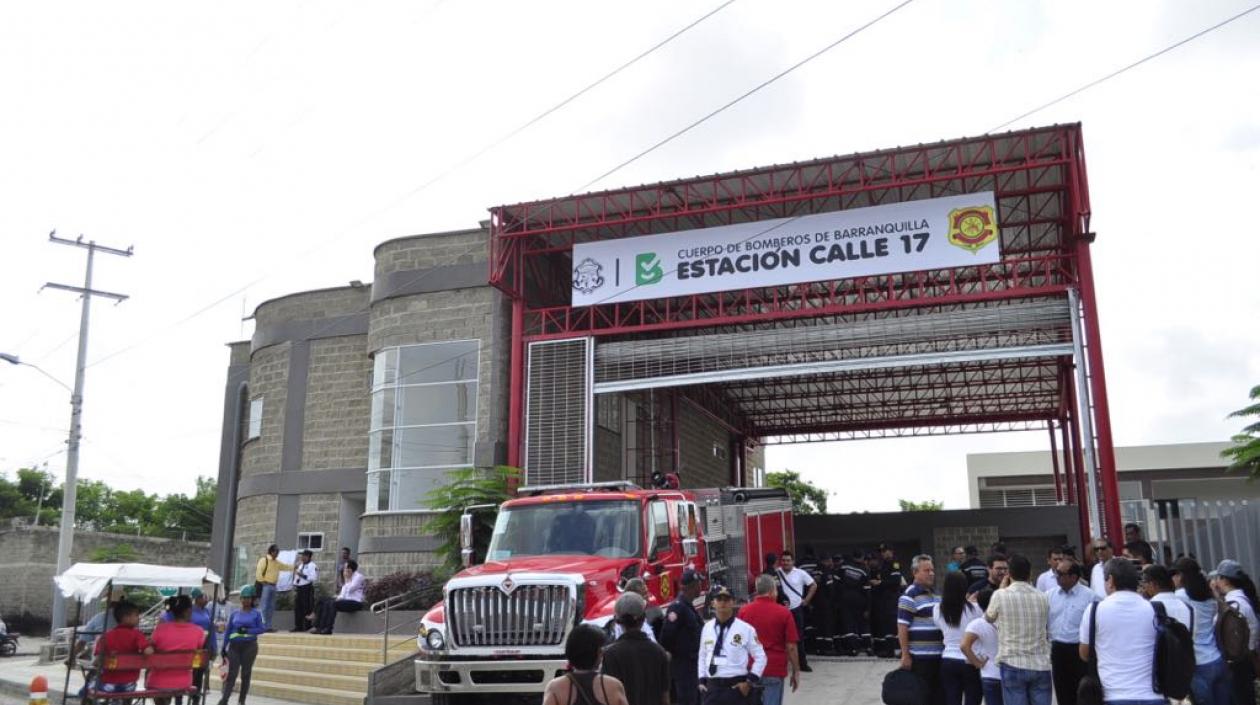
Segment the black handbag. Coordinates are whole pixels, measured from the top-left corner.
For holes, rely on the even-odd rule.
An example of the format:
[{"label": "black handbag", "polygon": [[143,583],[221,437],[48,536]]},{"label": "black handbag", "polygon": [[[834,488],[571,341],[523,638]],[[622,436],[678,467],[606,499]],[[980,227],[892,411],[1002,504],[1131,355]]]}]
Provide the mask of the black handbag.
[{"label": "black handbag", "polygon": [[912,671],[898,668],[888,673],[883,680],[881,697],[884,705],[925,705],[927,701],[927,690],[926,685],[920,677]]},{"label": "black handbag", "polygon": [[1082,677],[1078,684],[1077,693],[1077,705],[1104,705],[1104,697],[1103,688],[1099,677],[1096,647],[1097,615],[1098,602],[1093,602],[1090,608],[1090,626],[1088,643],[1089,649],[1089,657],[1086,675]]}]

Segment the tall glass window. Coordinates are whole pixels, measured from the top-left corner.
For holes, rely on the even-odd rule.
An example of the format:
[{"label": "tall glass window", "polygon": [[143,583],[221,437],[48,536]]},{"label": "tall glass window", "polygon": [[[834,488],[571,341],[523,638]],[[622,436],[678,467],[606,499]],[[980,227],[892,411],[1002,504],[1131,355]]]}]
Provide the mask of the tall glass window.
[{"label": "tall glass window", "polygon": [[443,483],[448,470],[472,466],[476,431],[479,340],[423,344],[382,349],[375,357],[368,467],[367,511],[402,511],[426,508],[425,497],[433,488]]}]

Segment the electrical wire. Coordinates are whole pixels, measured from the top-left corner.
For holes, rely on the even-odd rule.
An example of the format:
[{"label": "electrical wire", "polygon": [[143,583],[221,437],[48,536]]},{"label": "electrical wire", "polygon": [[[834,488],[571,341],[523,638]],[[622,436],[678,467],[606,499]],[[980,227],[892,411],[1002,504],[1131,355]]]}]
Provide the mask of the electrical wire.
[{"label": "electrical wire", "polygon": [[1081,86],[1065,94],[987,130],[985,135],[1002,129],[1025,118],[1073,97],[1162,55],[1178,48],[1190,42],[1225,26],[1253,12],[1260,9],[1260,4],[1251,7],[1216,24],[1199,31],[1138,60]]},{"label": "electrical wire", "polygon": [[904,0],[895,6],[803,59],[702,117],[575,189],[573,194],[585,191],[595,184],[690,131],[705,122],[737,104],[850,39],[895,13],[915,0]]},{"label": "electrical wire", "polygon": [[[737,0],[727,0],[620,65],[478,151],[418,186],[392,199],[384,205],[359,218],[330,238],[288,259],[290,264],[298,262],[347,236],[360,226],[400,205],[437,182],[462,168],[575,101],[584,95],[665,46],[677,38],[733,4]],[[187,315],[136,342],[105,354],[87,364],[89,368],[147,344],[162,337],[166,331],[180,326],[198,317],[275,275],[278,270],[274,270],[242,285]]]}]

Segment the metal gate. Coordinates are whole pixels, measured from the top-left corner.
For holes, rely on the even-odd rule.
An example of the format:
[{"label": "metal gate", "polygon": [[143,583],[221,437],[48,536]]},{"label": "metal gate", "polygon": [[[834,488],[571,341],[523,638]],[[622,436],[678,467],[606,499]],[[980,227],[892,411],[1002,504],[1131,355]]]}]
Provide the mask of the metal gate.
[{"label": "metal gate", "polygon": [[523,463],[526,485],[572,484],[591,481],[593,446],[591,433],[593,429],[592,379],[594,342],[592,338],[572,339],[529,343],[528,355],[525,431]]},{"label": "metal gate", "polygon": [[1133,500],[1120,503],[1124,521],[1143,525],[1146,539],[1155,550],[1157,563],[1185,555],[1193,555],[1206,571],[1213,569],[1220,560],[1228,558],[1237,560],[1247,567],[1260,565],[1260,503],[1247,500],[1208,500],[1182,499],[1178,500]]}]

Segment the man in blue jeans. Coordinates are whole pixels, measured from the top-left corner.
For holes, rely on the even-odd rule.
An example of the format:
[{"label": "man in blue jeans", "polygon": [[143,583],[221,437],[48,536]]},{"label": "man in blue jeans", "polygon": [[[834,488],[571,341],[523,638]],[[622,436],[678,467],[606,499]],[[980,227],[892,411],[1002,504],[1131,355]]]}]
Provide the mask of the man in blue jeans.
[{"label": "man in blue jeans", "polygon": [[1030,584],[1031,564],[1027,557],[1016,554],[1009,557],[1009,574],[1000,588],[993,594],[985,618],[996,626],[999,639],[997,661],[1000,665],[1004,705],[1052,705],[1050,650],[1048,628],[1049,598]]}]

